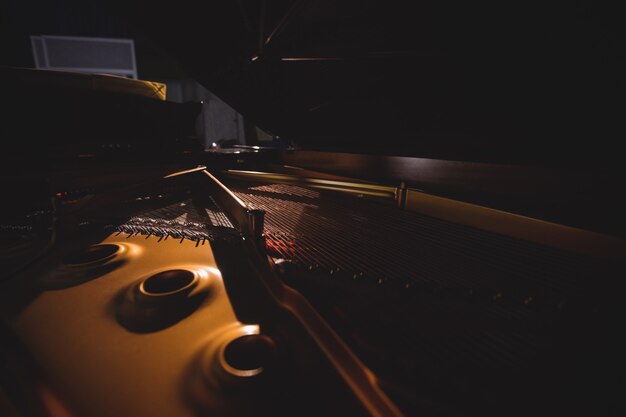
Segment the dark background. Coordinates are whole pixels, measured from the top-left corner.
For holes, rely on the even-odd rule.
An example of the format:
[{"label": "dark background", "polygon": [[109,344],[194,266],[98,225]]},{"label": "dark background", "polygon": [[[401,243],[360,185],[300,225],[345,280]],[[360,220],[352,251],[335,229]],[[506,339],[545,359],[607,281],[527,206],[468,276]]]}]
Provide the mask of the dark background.
[{"label": "dark background", "polygon": [[113,9],[139,25],[156,43],[177,56],[193,77],[264,128],[290,138],[302,148],[351,151],[541,165],[606,167],[621,160],[620,144],[626,132],[622,121],[624,82],[624,38],[616,5],[594,2],[518,1],[514,2],[402,1],[241,1],[198,3],[183,0],[166,12],[143,1],[115,2]]},{"label": "dark background", "polygon": [[34,68],[30,39],[30,35],[55,35],[89,37],[134,38],[139,77],[143,79],[155,80],[173,78],[183,78],[187,76],[176,60],[165,52],[126,22],[113,14],[100,1],[88,0],[83,1],[73,0],[55,0],[49,1],[39,0],[11,1],[1,3],[0,44],[3,52],[0,56],[0,65]]},{"label": "dark background", "polygon": [[[124,16],[109,7],[106,2],[94,0],[54,0],[50,1],[36,0],[17,1],[11,0],[0,5],[0,66],[35,68],[31,45],[30,36],[47,35],[111,38],[128,38],[133,40],[139,79],[162,82],[167,85],[167,100],[180,103],[190,102],[203,103],[201,112],[196,123],[198,138],[203,146],[209,147],[213,142],[245,143],[247,134],[252,141],[256,132],[252,124],[246,124],[242,116],[207,89],[201,85],[186,72],[176,57],[164,51]],[[33,120],[39,119],[46,110],[41,105],[35,107],[30,111]],[[168,14],[164,12],[160,18],[164,28],[174,27],[178,24],[168,20]]]},{"label": "dark background", "polygon": [[34,34],[59,34],[77,36],[129,37],[135,39],[140,78],[156,80],[191,76],[244,115],[252,123],[287,138],[301,148],[432,157],[450,159],[607,169],[621,165],[621,143],[624,137],[624,37],[616,5],[589,1],[567,2],[525,2],[357,1],[250,1],[196,2],[184,0],[161,7],[147,1],[111,2],[60,0],[6,2],[2,7],[2,65],[33,66],[28,36]]}]

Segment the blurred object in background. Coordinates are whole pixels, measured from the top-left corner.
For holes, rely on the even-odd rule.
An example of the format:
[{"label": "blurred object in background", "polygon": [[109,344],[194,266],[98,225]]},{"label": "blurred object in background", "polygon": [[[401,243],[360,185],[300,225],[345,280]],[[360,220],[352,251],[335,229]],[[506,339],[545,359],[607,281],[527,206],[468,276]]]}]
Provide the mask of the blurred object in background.
[{"label": "blurred object in background", "polygon": [[31,36],[31,41],[34,61],[37,68],[91,73],[99,73],[123,76],[129,78],[138,79],[137,68],[135,56],[134,41],[130,39],[78,37],[42,35],[40,36]]}]

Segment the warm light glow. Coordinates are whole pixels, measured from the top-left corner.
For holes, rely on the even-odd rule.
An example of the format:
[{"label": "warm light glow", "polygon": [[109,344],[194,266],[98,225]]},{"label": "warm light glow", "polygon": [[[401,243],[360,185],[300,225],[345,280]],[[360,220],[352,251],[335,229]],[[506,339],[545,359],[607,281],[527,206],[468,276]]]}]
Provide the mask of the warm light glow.
[{"label": "warm light glow", "polygon": [[[221,273],[219,269],[215,267],[214,267],[209,266],[205,267],[208,271],[209,272],[214,275],[219,276],[221,279]],[[204,271],[203,274],[204,276]]]},{"label": "warm light glow", "polygon": [[252,325],[243,325],[241,329],[242,329],[243,333],[249,335],[256,334],[260,334],[260,326],[255,324],[250,324]]},{"label": "warm light glow", "polygon": [[198,166],[198,167],[188,170],[181,171],[170,174],[163,177],[164,178],[169,178],[177,176],[195,172],[204,170],[207,168],[204,166]]}]

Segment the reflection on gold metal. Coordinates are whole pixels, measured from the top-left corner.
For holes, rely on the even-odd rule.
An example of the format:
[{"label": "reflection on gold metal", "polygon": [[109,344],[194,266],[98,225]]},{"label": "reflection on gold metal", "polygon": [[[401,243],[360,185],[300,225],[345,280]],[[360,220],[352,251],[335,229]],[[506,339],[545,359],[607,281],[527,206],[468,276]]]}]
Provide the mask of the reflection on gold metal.
[{"label": "reflection on gold metal", "polygon": [[141,295],[146,297],[163,298],[167,298],[190,291],[197,287],[200,281],[206,282],[208,279],[208,275],[207,271],[200,267],[192,268],[188,267],[181,271],[188,271],[191,275],[189,282],[184,282],[178,287],[169,289],[166,291],[155,291],[150,289],[149,286],[150,280],[154,280],[161,274],[166,274],[172,270],[169,269],[153,275],[141,281],[139,285],[138,290]]},{"label": "reflection on gold metal", "polygon": [[1,68],[2,76],[15,82],[22,84],[27,84],[34,87],[39,86],[48,86],[53,85],[63,88],[112,93],[119,93],[140,96],[158,100],[166,100],[166,85],[162,83],[151,81],[130,79],[122,76],[107,74],[97,74],[41,69],[15,68]]},{"label": "reflection on gold metal", "polygon": [[[204,352],[208,341],[230,331],[249,333],[256,327],[241,323],[236,316],[226,291],[210,245],[198,245],[192,240],[163,239],[153,236],[115,234],[104,239],[101,244],[118,245],[121,249],[103,263],[66,266],[57,261],[46,267],[52,271],[46,279],[45,289],[59,282],[58,287],[42,292],[11,318],[11,326],[40,366],[52,387],[62,387],[63,398],[69,400],[68,406],[78,414],[92,417],[117,416],[196,416],[196,411],[191,408],[181,389],[181,383],[199,352]],[[187,300],[196,291],[209,289],[210,296],[204,297],[194,313],[158,331],[135,331],[123,326],[116,314],[121,297],[148,277],[170,269],[191,271],[195,275],[191,283],[172,295],[184,294]],[[152,300],[147,309],[174,309],[179,307],[178,298],[170,302],[171,294],[156,295],[143,291]],[[11,310],[10,301],[3,298],[2,315],[7,319],[5,309]],[[43,282],[34,271],[34,276],[23,276],[30,282]],[[80,280],[79,274],[86,274],[89,279]],[[214,377],[218,379],[222,376],[217,371]]]},{"label": "reflection on gold metal", "polygon": [[243,325],[236,323],[225,329],[218,335],[213,337],[204,352],[201,367],[206,380],[209,384],[220,385],[226,383],[237,383],[237,378],[250,378],[258,375],[263,372],[263,368],[258,368],[246,370],[238,369],[230,365],[225,358],[225,351],[228,343],[242,336],[260,334],[260,329],[258,325]]},{"label": "reflection on gold metal", "polygon": [[433,217],[524,240],[548,246],[583,254],[619,260],[626,260],[626,241],[619,238],[511,213],[477,205],[432,195],[409,189],[406,198],[406,209],[418,212]]},{"label": "reflection on gold metal", "polygon": [[374,184],[357,182],[312,178],[285,174],[254,171],[234,170],[228,170],[225,174],[235,177],[244,178],[249,180],[268,181],[291,184],[299,184],[318,189],[323,189],[347,193],[357,195],[394,199],[396,195],[397,191],[396,187]]},{"label": "reflection on gold metal", "polygon": [[[107,263],[115,258],[120,259],[126,256],[126,255],[129,250],[129,245],[106,245],[116,249],[112,250],[103,256],[92,259],[87,258],[80,262],[77,259],[71,259],[81,255],[84,257],[87,255],[82,254],[71,256],[65,259],[64,258],[63,267],[67,268],[82,269],[89,267],[106,264]],[[105,245],[93,245],[85,251],[97,251],[100,247],[104,247]]]},{"label": "reflection on gold metal", "polygon": [[396,202],[396,205],[400,208],[405,208],[406,206],[407,193],[407,189],[404,182],[402,182],[399,187],[396,188],[396,192],[394,198]]},{"label": "reflection on gold metal", "polygon": [[626,241],[623,239],[585,230],[528,217],[469,203],[437,196],[406,188],[403,183],[397,187],[347,181],[338,181],[255,171],[230,170],[226,173],[231,176],[253,180],[305,185],[313,188],[324,189],[352,194],[394,199],[399,207],[444,220],[548,246],[594,256],[617,259],[626,259]]},{"label": "reflection on gold metal", "polygon": [[175,172],[167,175],[162,178],[171,178],[183,175],[197,172],[205,170],[207,168],[204,166],[197,166],[199,167],[187,170]]},{"label": "reflection on gold metal", "polygon": [[155,99],[162,100],[166,100],[166,84],[152,81],[139,80],[129,79],[124,77],[106,74],[88,74],[91,78],[91,89],[113,92],[128,93]]},{"label": "reflection on gold metal", "polygon": [[153,88],[154,94],[154,95],[162,100],[166,100],[166,96],[167,90],[166,84],[158,82],[150,81],[144,81],[145,83]]},{"label": "reflection on gold metal", "polygon": [[228,188],[209,172],[205,170],[204,174],[209,177],[207,182],[205,182],[207,191],[212,195],[234,225],[236,229],[246,236],[254,239],[259,244],[259,248],[265,246],[259,240],[262,236],[264,224],[264,213],[263,211],[247,205]]},{"label": "reflection on gold metal", "polygon": [[225,186],[214,176],[209,172],[205,170],[204,173],[227,194],[228,194],[230,198],[243,208],[247,210],[247,205],[229,189]]}]

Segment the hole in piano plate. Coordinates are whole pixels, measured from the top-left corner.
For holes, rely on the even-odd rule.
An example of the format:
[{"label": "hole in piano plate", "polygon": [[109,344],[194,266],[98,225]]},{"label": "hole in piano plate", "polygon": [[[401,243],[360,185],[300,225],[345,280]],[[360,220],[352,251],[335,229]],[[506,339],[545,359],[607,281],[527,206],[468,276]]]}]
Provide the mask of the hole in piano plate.
[{"label": "hole in piano plate", "polygon": [[81,265],[104,261],[113,257],[119,249],[119,245],[109,244],[101,244],[88,247],[80,251],[67,256],[63,259],[63,263],[67,265]]},{"label": "hole in piano plate", "polygon": [[168,270],[149,277],[143,281],[140,288],[142,292],[148,295],[155,295],[157,296],[166,295],[182,291],[190,287],[195,280],[195,276],[191,271],[183,270]]},{"label": "hole in piano plate", "polygon": [[230,342],[226,347],[224,353],[224,358],[230,366],[238,370],[247,371],[261,369],[270,365],[274,361],[276,352],[276,346],[274,342],[269,336],[254,334],[239,337]]}]

